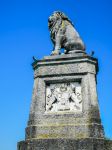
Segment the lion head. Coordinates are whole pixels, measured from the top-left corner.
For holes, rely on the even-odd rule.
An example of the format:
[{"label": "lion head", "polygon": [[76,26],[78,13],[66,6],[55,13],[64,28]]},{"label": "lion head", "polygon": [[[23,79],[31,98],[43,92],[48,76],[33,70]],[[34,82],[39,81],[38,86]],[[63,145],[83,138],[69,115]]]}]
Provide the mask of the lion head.
[{"label": "lion head", "polygon": [[54,44],[55,42],[55,38],[57,33],[61,26],[63,20],[64,22],[65,20],[68,21],[73,27],[73,24],[66,15],[62,12],[58,11],[54,11],[52,15],[49,17],[48,21],[48,25],[50,32],[51,39],[53,42]]}]

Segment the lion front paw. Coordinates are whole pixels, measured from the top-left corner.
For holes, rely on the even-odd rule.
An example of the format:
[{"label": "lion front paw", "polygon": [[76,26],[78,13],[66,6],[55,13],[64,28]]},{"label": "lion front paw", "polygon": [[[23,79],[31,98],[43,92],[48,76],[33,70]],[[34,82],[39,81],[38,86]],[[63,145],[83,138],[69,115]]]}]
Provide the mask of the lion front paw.
[{"label": "lion front paw", "polygon": [[60,54],[59,50],[56,50],[52,51],[51,55],[59,55]]}]

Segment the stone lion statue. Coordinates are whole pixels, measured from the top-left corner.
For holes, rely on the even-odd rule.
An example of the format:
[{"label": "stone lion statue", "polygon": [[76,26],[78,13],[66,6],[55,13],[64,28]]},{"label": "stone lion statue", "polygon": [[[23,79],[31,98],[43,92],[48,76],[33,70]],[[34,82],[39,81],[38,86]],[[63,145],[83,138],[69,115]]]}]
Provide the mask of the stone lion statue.
[{"label": "stone lion statue", "polygon": [[49,18],[48,21],[48,26],[50,31],[51,37],[51,39],[54,45],[54,49],[51,54],[52,55],[59,55],[60,53],[60,49],[63,48],[64,48],[64,53],[72,53],[82,51],[86,50],[85,49],[85,47],[83,42],[80,37],[78,33],[75,29],[72,23],[67,16],[63,13],[59,11],[54,12]]}]

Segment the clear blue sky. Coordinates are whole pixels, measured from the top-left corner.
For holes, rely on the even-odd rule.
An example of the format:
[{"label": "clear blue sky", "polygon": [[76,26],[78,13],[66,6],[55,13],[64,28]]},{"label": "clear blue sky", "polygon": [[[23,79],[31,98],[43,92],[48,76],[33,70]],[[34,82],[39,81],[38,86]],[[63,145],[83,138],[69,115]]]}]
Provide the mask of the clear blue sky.
[{"label": "clear blue sky", "polygon": [[86,45],[88,54],[91,50],[95,50],[95,55],[99,60],[99,66],[100,68],[98,76],[98,96],[99,102],[102,121],[105,131],[106,136],[112,138],[112,1],[110,0],[34,0],[0,0],[0,150],[16,150],[17,141],[23,140],[25,132],[24,131],[27,123],[32,92],[33,82],[33,71],[31,66],[32,60],[33,55],[39,59],[46,55],[49,55],[52,49],[52,44],[50,40],[49,33],[47,25],[47,21],[50,14],[55,10],[60,10],[66,13],[74,23],[76,28],[79,32]]}]

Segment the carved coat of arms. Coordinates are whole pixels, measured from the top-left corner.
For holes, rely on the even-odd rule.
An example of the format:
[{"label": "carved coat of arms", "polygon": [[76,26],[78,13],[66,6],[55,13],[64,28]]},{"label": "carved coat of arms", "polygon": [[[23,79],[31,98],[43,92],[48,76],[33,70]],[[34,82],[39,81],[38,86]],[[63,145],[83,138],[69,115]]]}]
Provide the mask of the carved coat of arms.
[{"label": "carved coat of arms", "polygon": [[51,85],[47,86],[46,91],[46,110],[47,112],[51,112],[68,111],[82,111],[82,102],[81,89],[81,85],[77,82],[73,82],[71,83],[66,83],[50,84]]}]

